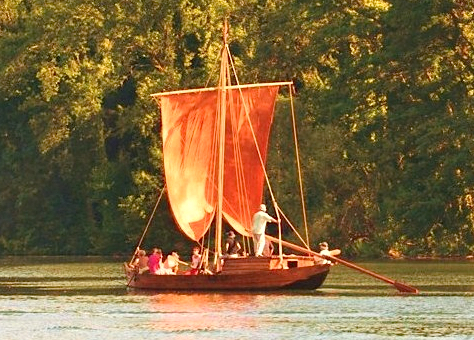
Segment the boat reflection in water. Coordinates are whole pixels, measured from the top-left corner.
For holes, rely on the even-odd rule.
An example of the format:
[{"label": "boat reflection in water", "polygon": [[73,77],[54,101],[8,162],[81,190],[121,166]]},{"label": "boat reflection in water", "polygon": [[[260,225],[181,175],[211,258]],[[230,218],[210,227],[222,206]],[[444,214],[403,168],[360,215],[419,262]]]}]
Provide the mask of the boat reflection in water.
[{"label": "boat reflection in water", "polygon": [[252,313],[251,307],[259,304],[262,295],[252,294],[207,294],[191,293],[187,294],[169,293],[170,294],[149,295],[149,310],[152,315],[152,320],[148,326],[150,329],[173,332],[173,333],[203,331],[219,331],[224,329],[231,330],[254,328],[258,326],[257,320]]}]

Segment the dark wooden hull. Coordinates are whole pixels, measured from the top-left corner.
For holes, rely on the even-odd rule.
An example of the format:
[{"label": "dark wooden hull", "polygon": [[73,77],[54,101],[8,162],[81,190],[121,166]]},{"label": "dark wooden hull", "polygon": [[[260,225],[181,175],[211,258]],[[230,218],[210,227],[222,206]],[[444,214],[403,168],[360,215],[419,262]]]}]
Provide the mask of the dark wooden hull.
[{"label": "dark wooden hull", "polygon": [[[233,259],[230,261],[234,265],[228,267],[233,269],[225,270],[215,275],[186,275],[182,274],[174,275],[153,275],[149,273],[138,274],[132,270],[126,270],[128,286],[132,288],[168,291],[177,291],[181,290],[190,291],[220,291],[224,290],[233,291],[271,290],[284,289],[316,289],[322,285],[329,271],[330,265],[322,263],[312,263],[311,265],[297,266],[286,269],[272,269],[259,266],[258,263],[263,263],[262,260],[249,258],[240,260]],[[256,265],[254,270],[248,267],[250,265]]]}]

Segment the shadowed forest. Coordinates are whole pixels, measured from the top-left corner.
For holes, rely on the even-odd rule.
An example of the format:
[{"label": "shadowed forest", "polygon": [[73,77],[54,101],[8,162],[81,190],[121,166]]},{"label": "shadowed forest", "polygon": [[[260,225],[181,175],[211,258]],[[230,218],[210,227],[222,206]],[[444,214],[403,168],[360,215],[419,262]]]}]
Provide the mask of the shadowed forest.
[{"label": "shadowed forest", "polygon": [[[217,84],[223,17],[230,22],[229,43],[241,83],[294,81],[299,144],[310,238],[313,246],[324,239],[347,255],[363,257],[404,256],[465,256],[474,253],[474,2],[467,0],[211,0],[1,0],[0,9],[0,254],[83,255],[129,254],[133,251],[164,185],[159,109],[151,98],[151,93]],[[268,158],[268,171],[280,206],[304,234],[295,163],[288,94],[282,91],[277,105]],[[144,245],[189,249],[163,200],[158,207]]]}]

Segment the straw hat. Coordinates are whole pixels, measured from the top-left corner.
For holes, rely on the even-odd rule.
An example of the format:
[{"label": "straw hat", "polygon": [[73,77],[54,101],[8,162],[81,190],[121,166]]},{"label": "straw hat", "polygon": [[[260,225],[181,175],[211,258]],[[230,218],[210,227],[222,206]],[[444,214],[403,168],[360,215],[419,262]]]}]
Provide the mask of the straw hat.
[{"label": "straw hat", "polygon": [[319,246],[322,248],[328,248],[328,243],[326,242],[321,242],[320,244],[319,242]]}]

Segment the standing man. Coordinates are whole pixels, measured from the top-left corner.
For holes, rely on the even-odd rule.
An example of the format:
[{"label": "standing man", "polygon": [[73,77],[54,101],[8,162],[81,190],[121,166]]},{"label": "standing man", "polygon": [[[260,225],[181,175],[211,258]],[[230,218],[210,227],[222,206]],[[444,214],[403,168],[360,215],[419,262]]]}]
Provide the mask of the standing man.
[{"label": "standing man", "polygon": [[265,204],[260,204],[260,210],[253,215],[252,232],[253,240],[254,242],[255,256],[258,257],[262,256],[264,250],[265,244],[265,230],[267,222],[271,222],[278,223],[278,221],[266,213],[266,208]]}]

